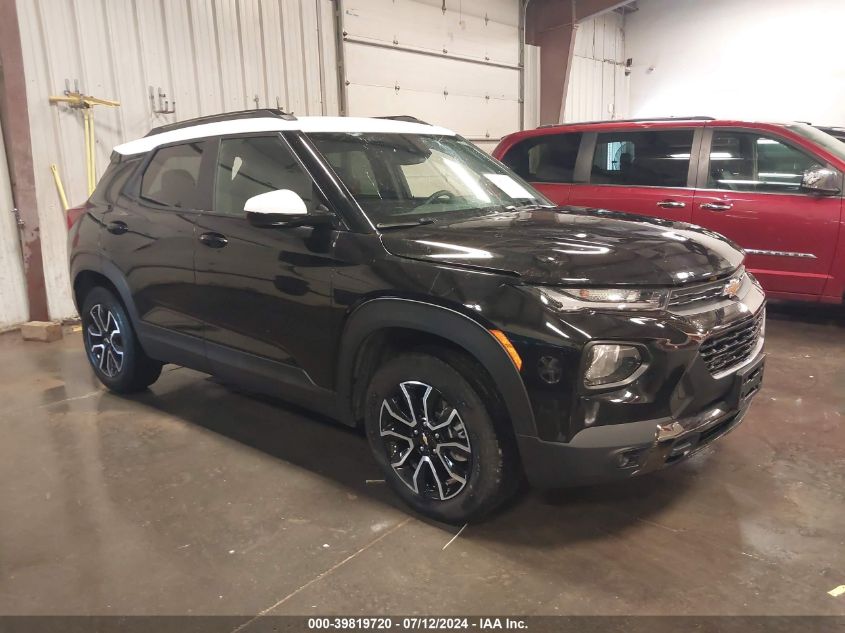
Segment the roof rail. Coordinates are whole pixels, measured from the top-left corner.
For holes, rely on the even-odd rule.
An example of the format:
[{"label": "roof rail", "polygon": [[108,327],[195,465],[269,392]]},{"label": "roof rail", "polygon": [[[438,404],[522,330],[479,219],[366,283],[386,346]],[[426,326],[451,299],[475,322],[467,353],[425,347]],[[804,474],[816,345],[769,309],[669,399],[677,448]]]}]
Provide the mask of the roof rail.
[{"label": "roof rail", "polygon": [[164,132],[171,131],[208,123],[244,119],[274,117],[294,121],[296,117],[279,109],[273,108],[265,108],[261,109],[255,109],[222,113],[189,119],[169,124],[162,125],[151,129],[145,136],[150,136]]},{"label": "roof rail", "polygon": [[626,123],[649,122],[687,121],[711,121],[716,119],[714,117],[706,116],[697,116],[648,117],[625,119],[603,120],[584,121],[580,122],[562,123],[546,124],[538,126],[538,129],[543,128],[593,124],[604,123]]},{"label": "roof rail", "polygon": [[432,125],[415,117],[410,115],[394,115],[392,116],[384,116],[374,117],[374,118],[400,121],[413,123],[417,123],[425,125]]}]

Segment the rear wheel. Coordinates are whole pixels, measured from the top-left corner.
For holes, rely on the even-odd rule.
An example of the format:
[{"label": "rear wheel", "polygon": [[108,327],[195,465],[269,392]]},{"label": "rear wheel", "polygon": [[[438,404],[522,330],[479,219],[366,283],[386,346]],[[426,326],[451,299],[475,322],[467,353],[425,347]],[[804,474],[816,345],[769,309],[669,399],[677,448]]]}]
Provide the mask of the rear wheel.
[{"label": "rear wheel", "polygon": [[83,338],[88,359],[99,380],[111,390],[120,393],[128,393],[143,390],[158,379],[163,364],[147,357],[138,343],[133,329],[122,303],[107,289],[97,286],[87,294],[83,302],[81,318],[83,330]]},{"label": "rear wheel", "polygon": [[368,387],[365,423],[371,449],[392,488],[414,509],[432,518],[449,523],[460,523],[480,518],[500,505],[516,487],[515,448],[504,433],[499,432],[484,402],[481,390],[465,372],[463,364],[420,353],[398,355],[376,371]]}]

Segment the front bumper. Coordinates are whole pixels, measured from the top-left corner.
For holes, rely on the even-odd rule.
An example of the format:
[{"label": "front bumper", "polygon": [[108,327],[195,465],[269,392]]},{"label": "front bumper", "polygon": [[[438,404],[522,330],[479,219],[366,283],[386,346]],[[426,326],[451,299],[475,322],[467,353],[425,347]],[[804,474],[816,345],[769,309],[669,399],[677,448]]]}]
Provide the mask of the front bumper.
[{"label": "front bumper", "polygon": [[547,488],[589,484],[622,479],[654,471],[684,460],[735,428],[741,423],[761,385],[766,355],[759,349],[756,356],[734,374],[733,387],[722,399],[696,415],[678,419],[670,418],[638,421],[583,429],[567,443],[545,441],[536,437],[517,436],[518,444],[526,475],[530,483],[536,487]]}]

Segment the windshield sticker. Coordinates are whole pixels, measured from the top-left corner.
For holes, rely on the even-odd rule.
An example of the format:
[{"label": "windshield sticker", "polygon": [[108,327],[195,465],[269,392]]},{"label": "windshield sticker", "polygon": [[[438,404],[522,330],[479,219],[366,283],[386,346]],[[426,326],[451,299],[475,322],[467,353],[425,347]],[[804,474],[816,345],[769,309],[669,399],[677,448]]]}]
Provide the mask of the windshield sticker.
[{"label": "windshield sticker", "polygon": [[521,199],[532,199],[535,197],[532,194],[510,176],[506,174],[501,174],[487,173],[483,176],[512,198]]}]

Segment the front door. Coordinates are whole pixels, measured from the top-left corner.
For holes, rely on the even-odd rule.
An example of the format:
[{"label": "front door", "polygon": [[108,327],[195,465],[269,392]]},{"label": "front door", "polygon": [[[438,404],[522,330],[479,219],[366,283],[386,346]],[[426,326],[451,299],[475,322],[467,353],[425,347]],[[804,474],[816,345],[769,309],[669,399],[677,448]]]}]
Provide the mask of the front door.
[{"label": "front door", "polygon": [[820,295],[829,277],[838,235],[841,196],[819,196],[803,192],[800,187],[804,171],[820,166],[824,161],[794,147],[783,139],[749,130],[713,129],[709,148],[701,151],[708,161],[701,173],[702,181],[695,197],[693,222],[729,237],[745,249],[748,255],[746,265],[759,279],[767,291],[798,299],[805,299]]},{"label": "front door", "polygon": [[334,264],[333,253],[334,230],[330,227],[261,228],[251,225],[245,217],[244,205],[249,198],[272,190],[288,189],[300,194],[310,212],[323,203],[314,183],[281,136],[277,134],[222,138],[217,153],[213,211],[201,214],[197,230],[196,277],[205,323],[206,349],[214,374],[240,381],[246,379],[260,390],[271,389],[275,383],[295,384],[304,388],[325,382],[325,358],[330,357],[328,330],[331,326],[331,277]]},{"label": "front door", "polygon": [[680,221],[690,221],[694,191],[691,186],[694,173],[691,167],[696,130],[691,129],[664,129],[660,130],[601,132],[595,135],[595,144],[587,143],[583,150],[591,160],[589,164],[580,158],[576,178],[588,178],[588,182],[571,185],[568,203],[575,206],[585,206],[632,213]]}]

